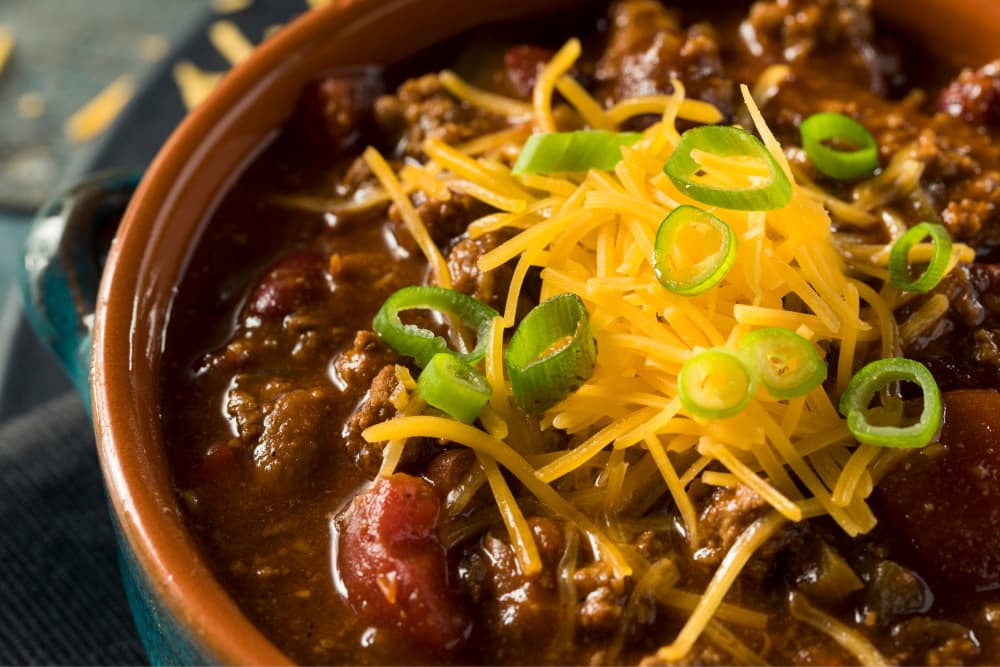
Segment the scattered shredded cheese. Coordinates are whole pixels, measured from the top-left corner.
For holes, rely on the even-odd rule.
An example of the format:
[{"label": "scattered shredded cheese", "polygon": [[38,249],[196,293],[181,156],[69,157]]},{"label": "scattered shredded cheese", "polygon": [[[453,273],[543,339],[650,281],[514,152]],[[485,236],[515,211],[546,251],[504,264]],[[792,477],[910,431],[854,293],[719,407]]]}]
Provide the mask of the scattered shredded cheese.
[{"label": "scattered shredded cheese", "polygon": [[82,142],[91,139],[99,134],[111,124],[132,97],[135,88],[132,76],[124,75],[111,84],[67,120],[64,126],[64,132],[68,139],[75,142]]},{"label": "scattered shredded cheese", "polygon": [[219,14],[225,14],[234,13],[248,9],[253,4],[253,0],[212,0],[212,7],[213,11]]},{"label": "scattered shredded cheese", "polygon": [[157,34],[146,34],[141,36],[137,39],[135,49],[142,59],[148,62],[155,62],[161,60],[167,53],[169,49],[169,43],[164,36]]},{"label": "scattered shredded cheese", "polygon": [[856,658],[860,664],[866,667],[883,667],[890,664],[866,637],[857,631],[815,608],[809,603],[804,594],[797,592],[793,592],[789,607],[793,617],[811,626],[818,631],[827,635]]},{"label": "scattered shredded cheese", "polygon": [[0,26],[0,75],[4,70],[6,65],[14,48],[15,41],[13,33],[7,28]]},{"label": "scattered shredded cheese", "polygon": [[189,61],[184,60],[177,63],[173,69],[173,76],[179,90],[183,103],[188,110],[194,109],[205,99],[224,76],[225,72],[209,72],[201,69]]},{"label": "scattered shredded cheese", "polygon": [[209,39],[215,48],[234,66],[239,64],[248,58],[254,49],[254,45],[248,40],[236,24],[227,20],[220,20],[212,23],[208,33]]}]

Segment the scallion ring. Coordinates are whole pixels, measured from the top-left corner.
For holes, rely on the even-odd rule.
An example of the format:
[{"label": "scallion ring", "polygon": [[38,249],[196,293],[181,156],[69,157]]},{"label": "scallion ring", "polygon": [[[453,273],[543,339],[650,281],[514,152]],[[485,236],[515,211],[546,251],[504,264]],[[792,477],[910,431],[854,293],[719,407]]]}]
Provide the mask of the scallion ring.
[{"label": "scallion ring", "polygon": [[589,315],[581,299],[576,294],[563,294],[547,300],[530,311],[521,322],[510,341],[505,356],[513,397],[518,406],[530,413],[540,413],[560,402],[585,383],[593,373],[596,362],[596,344],[589,325]]},{"label": "scallion ring", "polygon": [[[491,320],[499,315],[494,309],[462,293],[453,290],[432,286],[410,286],[398,290],[385,301],[373,320],[373,328],[387,345],[401,355],[412,357],[420,367],[425,367],[436,353],[451,352],[464,361],[473,363],[483,358]],[[400,312],[419,309],[438,311],[457,320],[476,334],[476,344],[470,352],[462,353],[451,350],[446,340],[427,329],[413,324],[404,324],[400,318]]]},{"label": "scallion ring", "polygon": [[[677,294],[688,296],[700,294],[719,283],[729,271],[736,258],[737,241],[735,233],[725,222],[713,215],[696,207],[683,205],[672,211],[661,223],[656,234],[652,263],[656,277],[665,288]],[[681,253],[700,255],[702,259],[686,264],[680,257]]]},{"label": "scallion ring", "polygon": [[[940,391],[930,371],[922,363],[904,358],[886,358],[869,363],[853,376],[839,403],[839,412],[847,418],[848,428],[859,442],[879,446],[901,448],[916,448],[925,446],[933,440],[941,425],[943,411]],[[923,409],[917,421],[909,426],[881,426],[870,423],[866,414],[869,404],[875,393],[888,384],[902,381],[912,382],[919,386],[923,394]]]},{"label": "scallion ring", "polygon": [[534,134],[527,139],[515,164],[512,169],[512,174],[545,174],[571,172],[584,172],[590,169],[611,170],[622,160],[621,147],[633,144],[641,137],[642,133],[626,132],[614,132],[595,130],[582,130],[580,131]]},{"label": "scallion ring", "polygon": [[[732,210],[768,210],[782,208],[788,204],[793,194],[791,182],[775,159],[759,139],[742,129],[726,126],[704,126],[685,131],[678,145],[664,166],[663,170],[680,191],[699,202]],[[696,150],[726,158],[748,158],[758,161],[766,168],[767,176],[765,182],[740,188],[728,188],[710,185],[698,177],[704,174],[704,169],[691,155]]]},{"label": "scallion ring", "polygon": [[[888,268],[890,280],[895,287],[906,291],[923,293],[932,289],[940,282],[946,271],[951,257],[952,243],[949,233],[941,224],[922,222],[909,229],[896,240],[891,249]],[[912,248],[926,237],[930,237],[933,247],[933,253],[925,270],[915,279],[910,279],[909,262],[909,255]]]},{"label": "scallion ring", "polygon": [[[869,131],[863,126],[847,116],[837,113],[824,112],[809,116],[800,124],[800,131],[803,148],[813,165],[822,173],[833,178],[844,180],[853,180],[871,175],[879,167],[877,143]],[[831,146],[830,141],[848,145],[852,148],[844,150]]]},{"label": "scallion ring", "polygon": [[757,378],[744,356],[726,348],[718,347],[702,351],[688,359],[682,367],[678,377],[678,392],[683,407],[693,416],[709,419],[722,419],[734,416],[743,410],[752,398],[756,390]]},{"label": "scallion ring", "polygon": [[418,380],[418,391],[428,404],[441,410],[457,420],[466,423],[473,423],[489,399],[493,391],[485,377],[471,365],[450,353],[438,353],[433,356],[420,374]]},{"label": "scallion ring", "polygon": [[779,399],[789,399],[804,395],[821,385],[827,375],[827,367],[813,343],[794,332],[783,328],[768,328],[757,330],[745,335],[740,342],[740,346],[745,352],[758,371],[761,382],[772,396]]}]

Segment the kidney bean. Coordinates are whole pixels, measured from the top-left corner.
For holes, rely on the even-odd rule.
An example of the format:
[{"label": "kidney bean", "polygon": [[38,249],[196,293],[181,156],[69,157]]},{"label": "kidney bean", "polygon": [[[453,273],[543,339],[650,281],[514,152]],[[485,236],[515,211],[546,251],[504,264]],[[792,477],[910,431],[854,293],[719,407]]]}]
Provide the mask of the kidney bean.
[{"label": "kidney bean", "polygon": [[317,300],[330,291],[326,270],[326,260],[316,253],[300,253],[287,256],[270,268],[251,293],[247,309],[249,314],[264,319],[277,319],[289,314],[307,304]]}]

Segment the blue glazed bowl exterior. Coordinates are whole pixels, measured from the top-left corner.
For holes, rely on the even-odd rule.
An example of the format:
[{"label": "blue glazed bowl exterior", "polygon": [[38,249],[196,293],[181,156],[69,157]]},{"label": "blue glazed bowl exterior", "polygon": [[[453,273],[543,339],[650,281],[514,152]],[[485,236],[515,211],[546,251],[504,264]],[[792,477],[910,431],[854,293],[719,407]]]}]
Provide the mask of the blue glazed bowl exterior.
[{"label": "blue glazed bowl exterior", "polygon": [[[39,211],[25,247],[20,282],[25,313],[37,335],[57,356],[90,411],[89,368],[93,314],[95,309],[98,284],[108,249],[100,245],[100,239],[110,239],[140,179],[137,173],[107,173],[89,178],[56,197]],[[176,615],[169,611],[136,558],[114,512],[109,511],[116,538],[119,565],[128,602],[138,633],[151,663],[157,665],[215,664],[219,659],[192,635]]]}]

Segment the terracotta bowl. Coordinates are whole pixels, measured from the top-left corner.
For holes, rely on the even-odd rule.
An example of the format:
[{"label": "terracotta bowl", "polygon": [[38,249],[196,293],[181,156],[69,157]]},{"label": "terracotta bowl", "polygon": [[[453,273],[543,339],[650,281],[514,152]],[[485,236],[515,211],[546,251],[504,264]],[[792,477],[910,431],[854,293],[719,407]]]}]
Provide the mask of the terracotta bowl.
[{"label": "terracotta bowl", "polygon": [[[256,630],[215,580],[185,527],[166,463],[157,406],[161,350],[174,289],[205,220],[227,185],[289,114],[301,88],[320,71],[341,65],[397,62],[432,43],[486,22],[523,15],[542,6],[565,5],[567,0],[336,0],[323,9],[306,15],[264,44],[247,62],[230,73],[214,93],[178,129],[160,153],[136,191],[110,253],[99,292],[93,338],[91,383],[94,417],[104,475],[119,534],[124,577],[137,624],[153,663],[213,663],[280,664],[289,660]],[[876,8],[891,22],[897,23],[919,43],[959,63],[977,64],[1000,54],[1000,4],[995,0],[876,0]]]}]

